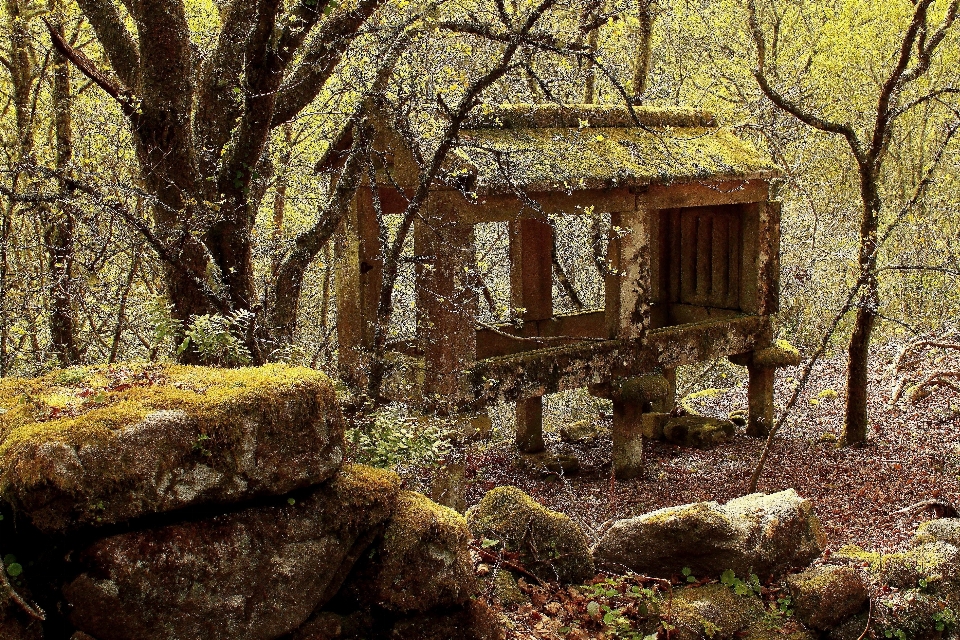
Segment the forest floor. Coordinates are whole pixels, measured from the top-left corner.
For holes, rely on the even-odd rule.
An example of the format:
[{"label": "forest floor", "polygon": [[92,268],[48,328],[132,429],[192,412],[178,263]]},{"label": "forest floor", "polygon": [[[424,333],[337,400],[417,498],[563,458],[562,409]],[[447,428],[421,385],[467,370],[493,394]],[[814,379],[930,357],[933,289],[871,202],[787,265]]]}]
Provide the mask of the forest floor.
[{"label": "forest floor", "polygon": [[[770,493],[792,488],[812,502],[824,528],[831,551],[852,544],[871,550],[890,552],[905,547],[919,523],[933,515],[904,509],[932,497],[957,504],[960,496],[960,394],[943,387],[916,403],[904,399],[890,406],[891,382],[878,376],[872,381],[870,414],[873,421],[867,444],[856,448],[839,448],[836,443],[843,421],[844,361],[820,362],[784,428],[778,433],[759,483],[759,491]],[[507,429],[503,425],[491,440],[475,443],[466,451],[467,506],[477,503],[488,489],[502,485],[516,485],[550,508],[568,514],[594,542],[607,521],[643,514],[659,508],[707,500],[722,502],[744,494],[765,442],[742,435],[742,427],[731,441],[709,450],[683,448],[659,442],[646,443],[644,476],[623,482],[611,478],[611,445],[608,433],[585,446],[562,442],[557,428],[545,433],[549,452],[576,455],[582,467],[578,474],[565,477],[552,473],[518,454]],[[509,640],[532,639],[643,638],[634,631],[620,633],[587,612],[592,600],[615,611],[628,611],[629,580],[598,575],[592,586],[569,588],[520,584],[529,601],[501,607]],[[741,382],[728,390],[709,392],[694,401],[696,410],[705,415],[724,417],[747,406],[745,383]],[[777,396],[782,405],[790,397],[797,371],[787,369],[778,374]],[[609,417],[594,414],[593,419],[609,427]],[[581,411],[577,419],[592,419]]]},{"label": "forest floor", "polygon": [[[776,436],[757,489],[768,494],[792,488],[811,501],[825,531],[829,551],[853,544],[872,551],[893,552],[907,547],[919,523],[934,515],[908,508],[933,497],[960,506],[960,393],[948,387],[933,388],[932,393],[914,402],[905,397],[891,404],[895,381],[888,371],[897,354],[892,349],[872,359],[876,372],[870,384],[871,428],[864,446],[840,448],[837,444],[843,425],[845,362],[841,357],[818,363],[783,428]],[[731,440],[708,450],[684,448],[660,442],[646,442],[644,475],[633,480],[616,480],[611,474],[610,405],[583,394],[550,396],[545,403],[545,437],[549,454],[573,455],[581,463],[577,474],[556,474],[543,467],[543,457],[520,455],[513,441],[512,405],[491,409],[493,429],[488,437],[471,441],[460,452],[465,469],[465,503],[472,507],[493,487],[510,485],[518,487],[549,508],[566,514],[581,527],[593,544],[610,521],[640,515],[657,509],[700,501],[724,502],[747,493],[750,479],[766,441],[745,436],[742,426]],[[634,629],[618,630],[587,610],[598,603],[608,611],[630,611],[629,596],[638,577],[597,576],[591,584],[575,587],[531,584],[518,580],[526,601],[503,606],[488,590],[488,600],[504,615],[508,639],[583,640],[590,638],[644,638]],[[712,384],[718,387],[687,396],[684,406],[703,415],[722,418],[747,407],[746,383],[732,367],[702,377],[701,387]],[[584,420],[597,426],[600,436],[580,444],[562,441],[560,427]],[[919,359],[903,373],[913,382],[946,365],[960,369],[960,353],[954,353],[948,362]],[[402,467],[398,469],[411,487],[428,493],[437,468]],[[799,368],[778,371],[776,393],[779,417],[796,384]]]},{"label": "forest floor", "polygon": [[[909,541],[918,523],[930,514],[903,512],[905,508],[932,497],[956,503],[960,496],[960,394],[942,387],[915,404],[905,399],[889,407],[890,381],[873,380],[870,409],[872,428],[865,446],[841,449],[835,442],[842,429],[844,370],[842,361],[820,362],[784,428],[777,435],[757,489],[766,494],[792,488],[813,502],[832,550],[850,544],[877,551],[894,551]],[[664,507],[709,500],[724,502],[745,493],[765,441],[744,436],[741,428],[731,441],[709,450],[690,449],[659,442],[645,442],[645,468],[642,478],[623,481],[612,479],[610,437],[600,437],[584,446],[562,442],[557,429],[545,433],[548,451],[576,455],[582,467],[578,474],[561,478],[518,454],[511,438],[505,436],[473,445],[466,453],[467,478],[466,501],[469,506],[479,501],[487,490],[500,485],[515,485],[549,508],[568,514],[594,541],[606,521],[639,515]],[[715,392],[693,401],[701,414],[720,417],[747,406],[745,385],[741,383],[728,390]],[[782,404],[789,396],[796,371],[788,369],[778,374],[777,397]],[[609,425],[609,417],[597,416],[593,419]]]}]

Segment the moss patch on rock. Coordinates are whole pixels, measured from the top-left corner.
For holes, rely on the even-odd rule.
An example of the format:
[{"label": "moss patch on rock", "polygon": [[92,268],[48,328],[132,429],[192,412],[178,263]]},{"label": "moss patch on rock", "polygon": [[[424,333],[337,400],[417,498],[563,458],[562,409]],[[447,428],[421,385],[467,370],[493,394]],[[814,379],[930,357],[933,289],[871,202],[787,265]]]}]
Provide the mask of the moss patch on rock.
[{"label": "moss patch on rock", "polygon": [[396,508],[385,533],[379,554],[378,571],[374,584],[379,605],[391,610],[403,613],[417,612],[422,613],[436,608],[449,607],[465,604],[478,590],[469,549],[471,537],[465,518],[451,509],[437,504],[420,494],[404,491],[399,495]]},{"label": "moss patch on rock", "polygon": [[521,565],[542,580],[569,583],[581,582],[593,576],[595,572],[587,538],[577,525],[565,515],[547,509],[519,489],[507,486],[495,488],[487,493],[481,501],[467,512],[467,523],[474,536],[491,542],[495,547],[519,554]]},{"label": "moss patch on rock", "polygon": [[277,495],[329,479],[342,463],[344,426],[333,384],[324,374],[309,369],[279,365],[241,369],[219,369],[170,365],[127,365],[70,369],[29,380],[17,379],[0,382],[0,494],[44,532],[60,532],[87,525],[102,525],[197,504],[234,502],[260,495]]},{"label": "moss patch on rock", "polygon": [[833,627],[846,618],[856,614],[866,605],[869,595],[867,586],[858,572],[851,567],[817,567],[789,577],[786,580],[795,608],[796,615],[808,626],[822,630]]}]

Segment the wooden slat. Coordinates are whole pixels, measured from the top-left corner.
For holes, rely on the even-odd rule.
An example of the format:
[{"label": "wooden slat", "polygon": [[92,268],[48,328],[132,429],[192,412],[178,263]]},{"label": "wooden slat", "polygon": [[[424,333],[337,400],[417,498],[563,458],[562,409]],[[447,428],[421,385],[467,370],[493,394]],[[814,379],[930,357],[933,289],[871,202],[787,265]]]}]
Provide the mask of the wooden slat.
[{"label": "wooden slat", "polygon": [[681,299],[681,220],[679,212],[669,211],[670,255],[670,273],[669,277],[670,285],[670,293],[668,301],[678,303]]},{"label": "wooden slat", "polygon": [[681,224],[680,243],[681,262],[680,275],[680,301],[686,303],[694,303],[696,298],[697,272],[697,221],[695,216],[687,212],[679,215]]},{"label": "wooden slat", "polygon": [[726,308],[726,301],[729,278],[728,249],[729,241],[729,221],[732,216],[728,213],[719,213],[714,216],[712,240],[712,284],[710,294],[710,307]]},{"label": "wooden slat", "polygon": [[709,301],[712,273],[712,214],[705,212],[696,214],[697,227],[696,256],[696,304],[707,306]]},{"label": "wooden slat", "polygon": [[723,307],[733,309],[740,309],[740,286],[741,254],[742,234],[741,229],[740,216],[736,214],[730,216],[728,234],[729,238],[728,271],[729,276],[726,300]]}]

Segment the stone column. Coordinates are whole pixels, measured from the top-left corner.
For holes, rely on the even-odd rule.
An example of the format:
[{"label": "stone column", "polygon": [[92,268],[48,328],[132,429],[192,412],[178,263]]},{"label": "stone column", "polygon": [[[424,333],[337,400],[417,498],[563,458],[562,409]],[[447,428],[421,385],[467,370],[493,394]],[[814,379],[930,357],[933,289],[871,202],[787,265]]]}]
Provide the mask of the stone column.
[{"label": "stone column", "polygon": [[418,266],[416,288],[418,337],[425,361],[424,386],[425,409],[445,414],[458,413],[470,399],[463,372],[476,361],[476,322],[478,299],[475,280],[476,252],[473,225],[458,220],[454,211],[429,207],[415,226],[415,251],[422,261]]},{"label": "stone column", "polygon": [[[520,309],[519,318],[523,323],[549,319],[553,316],[552,295],[552,254],[554,230],[547,220],[533,219],[524,219],[510,223],[511,303],[515,313]],[[525,453],[542,452],[545,448],[542,423],[543,401],[542,396],[518,400],[516,407],[516,442],[519,450]]]}]

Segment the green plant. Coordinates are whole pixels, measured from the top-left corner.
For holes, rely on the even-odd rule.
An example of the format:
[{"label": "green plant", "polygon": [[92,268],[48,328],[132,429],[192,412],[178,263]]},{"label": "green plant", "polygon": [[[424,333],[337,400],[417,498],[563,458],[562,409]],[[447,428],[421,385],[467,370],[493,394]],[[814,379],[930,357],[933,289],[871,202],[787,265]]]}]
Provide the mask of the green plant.
[{"label": "green plant", "polygon": [[193,317],[184,333],[185,337],[177,349],[178,356],[190,349],[198,354],[202,363],[217,366],[238,366],[251,363],[251,354],[242,340],[248,331],[254,318],[252,312],[240,310],[226,316],[218,314],[206,314]]},{"label": "green plant", "polygon": [[944,608],[943,610],[934,614],[933,618],[935,625],[936,631],[944,631],[952,628],[956,625],[957,620],[955,615],[951,608]]},{"label": "green plant", "polygon": [[374,414],[372,422],[367,428],[354,428],[347,431],[346,439],[353,447],[353,456],[357,462],[381,468],[394,468],[399,465],[412,465],[425,466],[438,463],[448,455],[451,449],[450,439],[452,427],[442,420],[421,418],[406,415],[404,407],[390,405]]},{"label": "green plant", "polygon": [[212,439],[206,434],[200,434],[195,441],[192,446],[193,451],[205,457],[210,457],[213,453],[205,447],[205,444]]},{"label": "green plant", "polygon": [[697,578],[692,575],[692,571],[690,567],[685,567],[682,569],[682,573],[688,583],[693,583],[697,582]]},{"label": "green plant", "polygon": [[895,638],[898,640],[907,640],[907,636],[906,632],[902,629],[897,628],[895,629],[889,628],[884,630],[884,636],[887,638]]},{"label": "green plant", "polygon": [[737,595],[746,596],[760,594],[762,589],[757,575],[751,573],[747,581],[739,579],[731,568],[721,573],[721,583],[726,586],[734,590]]}]

